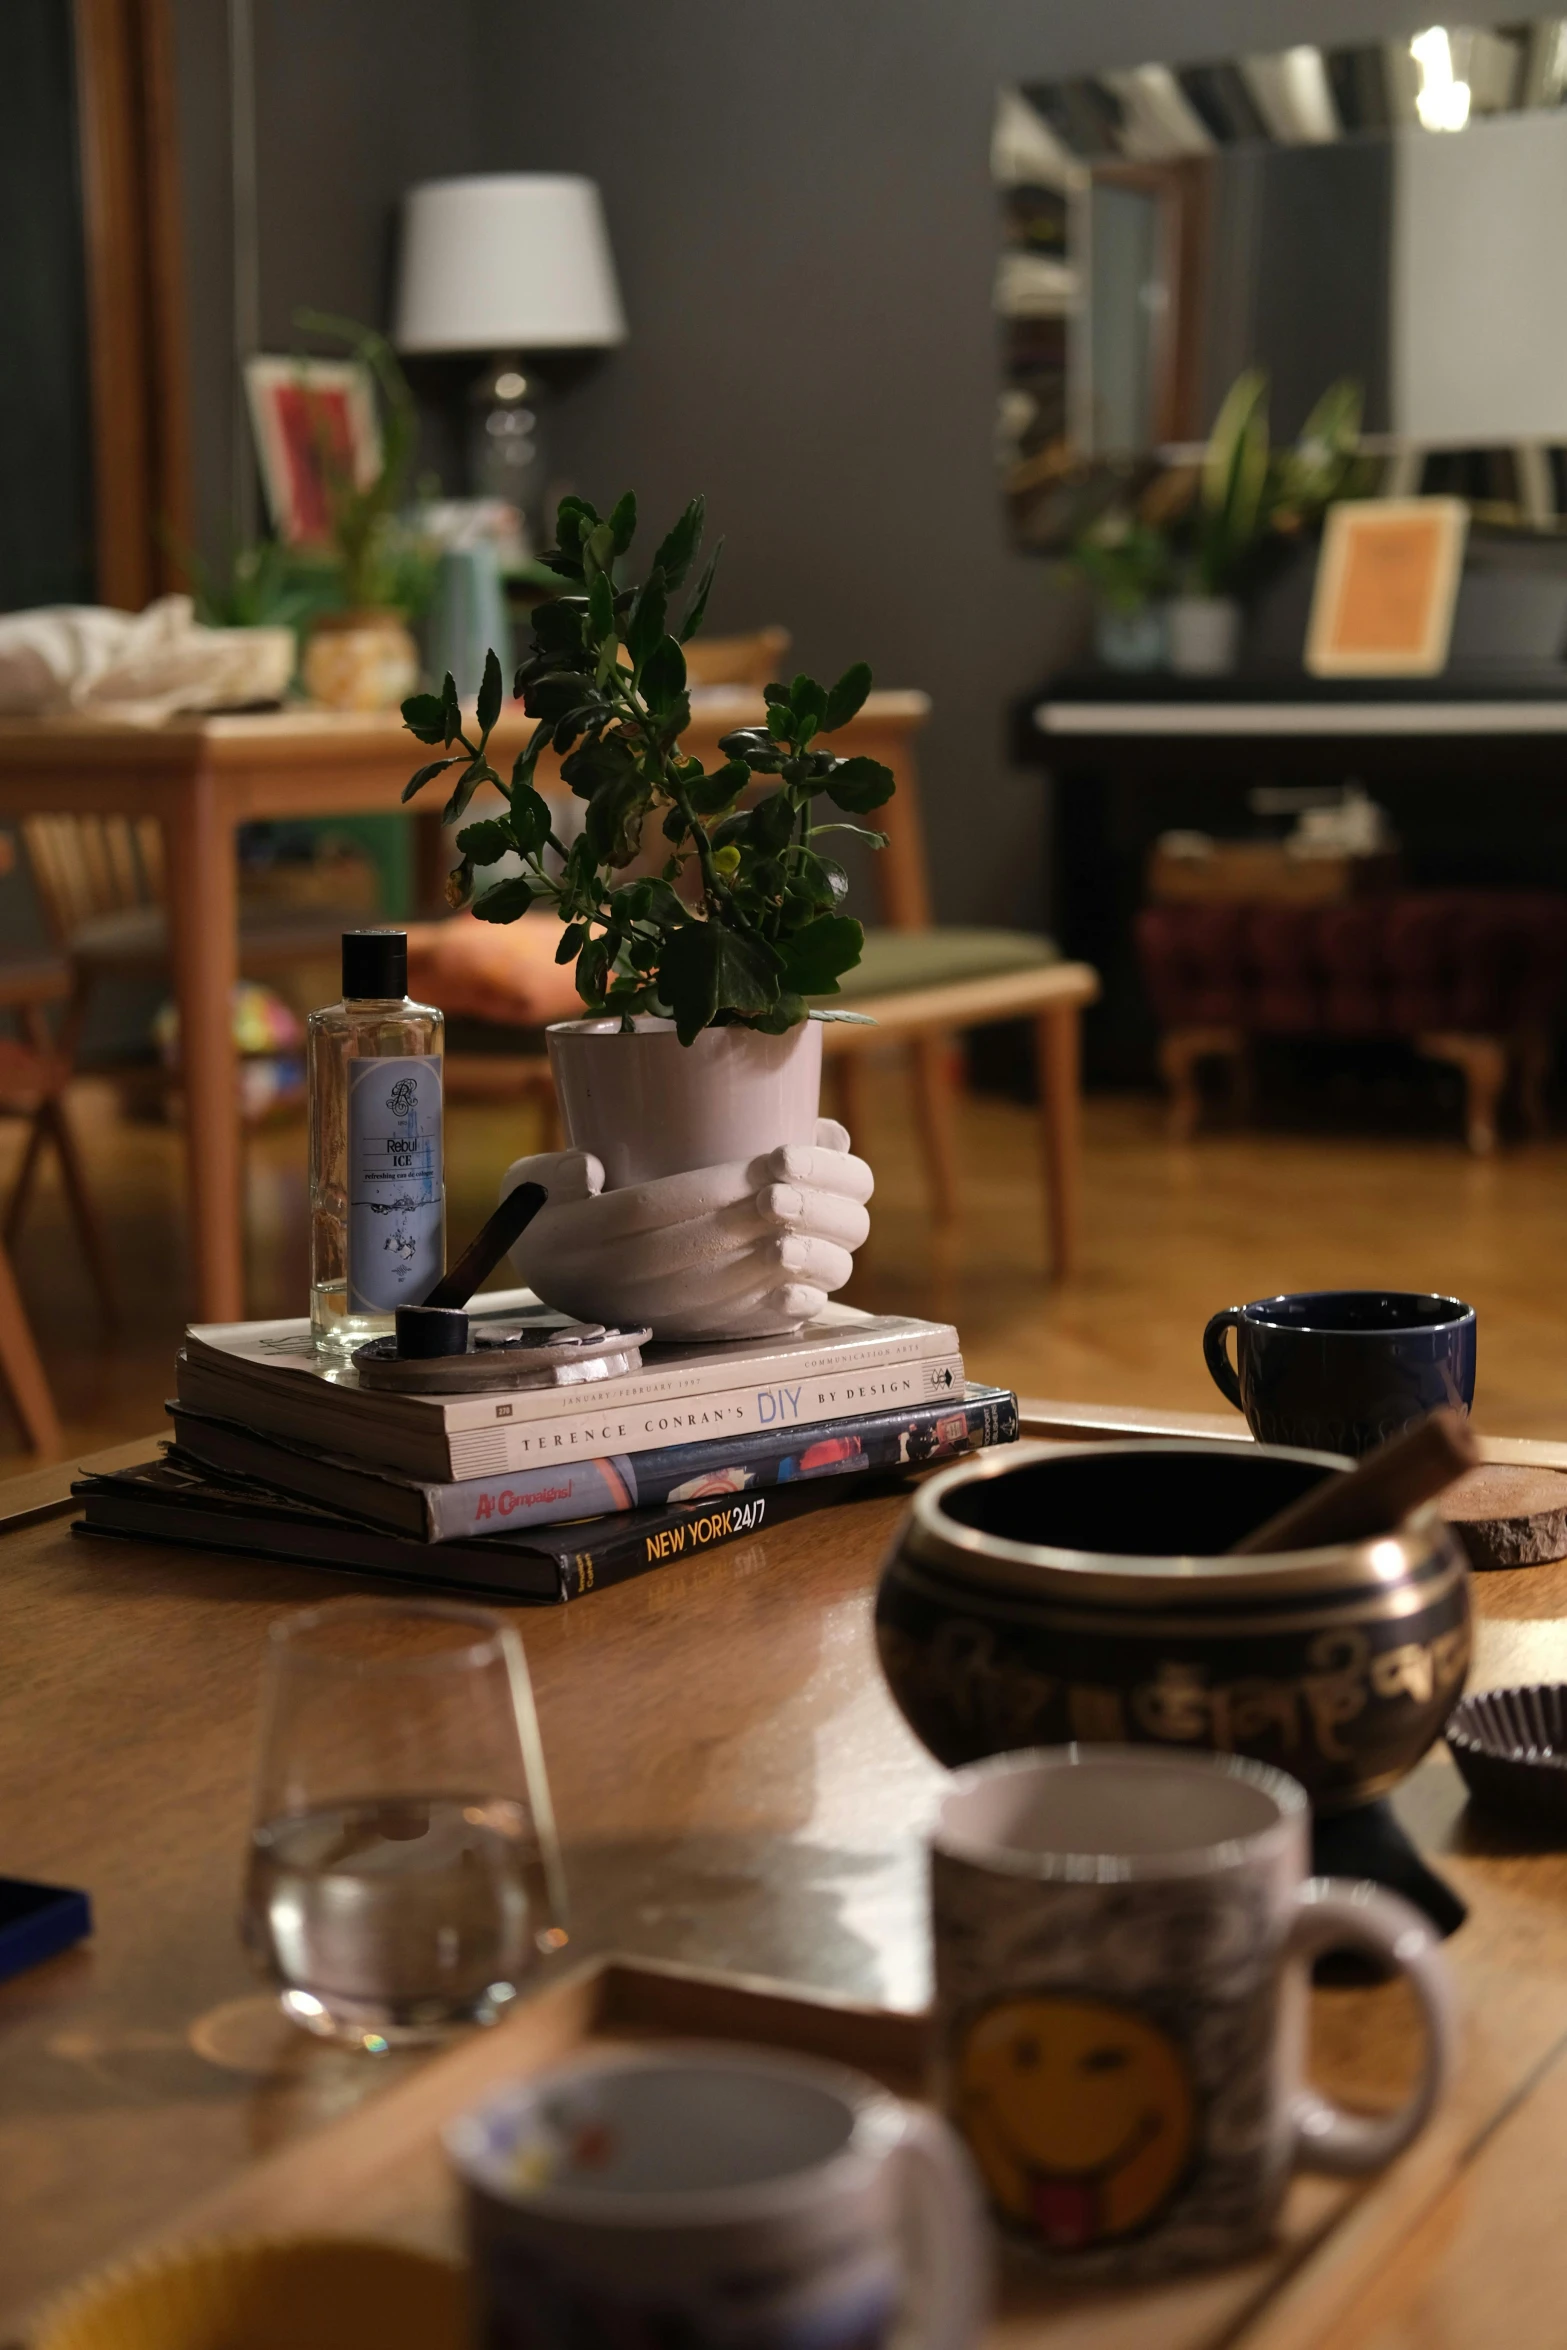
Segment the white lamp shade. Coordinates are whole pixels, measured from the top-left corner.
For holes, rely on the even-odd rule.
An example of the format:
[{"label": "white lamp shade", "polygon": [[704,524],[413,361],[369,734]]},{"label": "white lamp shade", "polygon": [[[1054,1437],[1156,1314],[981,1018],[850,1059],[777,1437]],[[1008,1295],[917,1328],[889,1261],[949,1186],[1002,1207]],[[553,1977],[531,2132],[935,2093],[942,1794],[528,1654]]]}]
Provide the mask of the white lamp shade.
[{"label": "white lamp shade", "polygon": [[613,345],[625,340],[626,329],[600,197],[594,182],[574,175],[506,174],[461,177],[417,185],[406,195],[394,344],[407,353],[505,352]]}]

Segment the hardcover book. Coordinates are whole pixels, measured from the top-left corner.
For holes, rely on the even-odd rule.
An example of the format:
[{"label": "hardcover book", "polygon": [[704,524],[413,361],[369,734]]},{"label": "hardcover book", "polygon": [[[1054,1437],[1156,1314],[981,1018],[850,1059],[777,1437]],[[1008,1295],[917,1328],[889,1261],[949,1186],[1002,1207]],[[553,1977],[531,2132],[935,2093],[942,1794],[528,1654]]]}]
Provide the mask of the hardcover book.
[{"label": "hardcover book", "polygon": [[[866,1476],[845,1489],[834,1479],[801,1478],[769,1488],[566,1524],[507,1531],[435,1545],[369,1526],[321,1505],[277,1493],[261,1481],[219,1473],[175,1448],[164,1459],[80,1480],[71,1489],[84,1511],[71,1530],[78,1535],[158,1540],[404,1580],[510,1602],[558,1603],[741,1538],[824,1505],[896,1489],[898,1472]],[[989,1403],[968,1407],[974,1430],[1001,1424]]]},{"label": "hardcover book", "polygon": [[418,1540],[440,1543],[522,1527],[728,1496],[826,1476],[849,1477],[947,1458],[979,1445],[1014,1441],[1017,1433],[1016,1399],[1007,1390],[970,1385],[962,1396],[852,1419],[599,1458],[456,1482],[428,1482],[195,1412],[177,1401],[168,1405],[180,1454],[222,1473],[257,1478],[283,1493],[318,1502]]},{"label": "hardcover book", "polygon": [[[570,1385],[489,1391],[475,1396],[420,1396],[362,1390],[353,1369],[316,1356],[305,1320],[191,1327],[177,1366],[178,1402],[193,1412],[435,1482],[506,1475],[539,1467],[800,1427],[961,1397],[965,1386],[961,1352],[953,1326],[904,1317],[873,1316],[830,1302],[819,1317],[796,1336],[695,1346],[646,1346],[641,1370],[611,1379],[584,1378]],[[563,1323],[529,1292],[489,1293],[482,1301],[484,1319],[534,1319],[544,1328]]]}]

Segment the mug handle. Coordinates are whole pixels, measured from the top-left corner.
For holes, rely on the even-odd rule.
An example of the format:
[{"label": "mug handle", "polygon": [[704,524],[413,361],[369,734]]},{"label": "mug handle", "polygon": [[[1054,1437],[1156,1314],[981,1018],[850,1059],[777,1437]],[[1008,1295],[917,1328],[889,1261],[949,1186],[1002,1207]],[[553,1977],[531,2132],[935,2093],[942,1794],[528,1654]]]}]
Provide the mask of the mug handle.
[{"label": "mug handle", "polygon": [[1286,1941],[1286,1955],[1308,1963],[1321,1954],[1350,1948],[1374,1958],[1405,1976],[1416,1998],[1424,2025],[1425,2049],[1421,2075],[1404,2105],[1390,2115],[1368,2116],[1345,2111],[1306,2086],[1295,2095],[1293,2115],[1296,2160],[1312,2168],[1340,2174],[1361,2174],[1384,2166],[1417,2136],[1446,2088],[1455,2052],[1456,2033],[1450,1981],[1434,1928],[1408,1902],[1369,1883],[1335,1879],[1310,1879],[1298,1889],[1295,1916]]},{"label": "mug handle", "polygon": [[991,2264],[988,2233],[972,2163],[952,2129],[935,2113],[919,2107],[903,2107],[904,2128],[891,2157],[900,2168],[905,2255],[912,2274],[907,2306],[916,2323],[907,2338],[911,2350],[973,2350],[991,2308]]},{"label": "mug handle", "polygon": [[1225,1335],[1231,1326],[1239,1330],[1243,1309],[1231,1307],[1214,1314],[1208,1321],[1203,1334],[1204,1357],[1211,1376],[1225,1397],[1237,1410],[1245,1411],[1237,1374],[1229,1360]]}]

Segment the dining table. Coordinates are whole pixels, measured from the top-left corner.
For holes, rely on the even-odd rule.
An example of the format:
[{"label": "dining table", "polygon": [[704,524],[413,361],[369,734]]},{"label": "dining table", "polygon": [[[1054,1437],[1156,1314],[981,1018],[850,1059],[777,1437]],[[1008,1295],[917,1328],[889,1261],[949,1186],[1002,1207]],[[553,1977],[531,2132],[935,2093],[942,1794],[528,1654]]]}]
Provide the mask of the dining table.
[{"label": "dining table", "polygon": [[[245,1311],[239,1094],[230,1002],[240,972],[237,834],[250,821],[402,813],[416,824],[416,894],[422,912],[440,913],[446,864],[438,785],[405,805],[401,788],[427,757],[395,712],[366,714],[288,707],[257,713],[176,716],[154,724],[91,714],[0,718],[0,822],[40,815],[116,816],[155,820],[162,829],[173,992],[179,1015],[189,1238],[197,1319],[212,1322],[238,1321]],[[888,766],[909,802],[916,794],[914,739],[929,714],[929,697],[918,691],[875,691],[833,741],[842,756],[867,755]],[[764,697],[748,688],[695,688],[683,749],[709,762],[722,734],[765,718]],[[505,775],[534,725],[508,701],[490,740],[490,760]],[[909,895],[912,879],[899,865],[912,851],[894,840],[877,878],[885,910]],[[558,761],[551,752],[540,761],[537,781],[546,794],[560,792]]]},{"label": "dining table", "polygon": [[[158,1543],[83,1539],[72,1531],[72,1475],[153,1456],[154,1438],[0,1485],[0,1871],[87,1891],[95,1914],[91,1939],[0,1985],[0,2345],[29,2342],[41,2303],[131,2245],[262,2229],[291,2207],[327,2229],[369,2152],[372,2169],[454,2062],[467,2089],[573,1970],[608,1956],[787,1987],[860,2019],[918,2016],[930,1993],[923,1835],[947,1780],[900,1718],[876,1664],[871,1597],[906,1497],[877,1489],[563,1606],[518,1610],[571,1888],[570,1941],[507,2021],[445,2055],[348,2049],[293,2027],[248,1969],[234,1923],[246,1851],[262,1638],[281,1612],[367,1583],[328,1572]],[[1403,2157],[1369,2180],[1298,2176],[1273,2243],[1250,2259],[1154,2285],[1041,2292],[986,2337],[1001,2350],[1475,2350],[1559,2339],[1567,2289],[1567,2236],[1555,2207],[1567,2131],[1567,1851],[1562,1837],[1478,1814],[1440,1743],[1396,1791],[1399,1821],[1470,1911],[1447,1947],[1461,2024],[1457,2075],[1437,2116]],[[1393,2101],[1412,2058],[1413,2006],[1395,1982],[1313,1990],[1312,2071],[1332,2092],[1372,2105]],[[1567,1562],[1477,1575],[1474,1686],[1567,1679]],[[1158,1419],[1023,1403],[1023,1425],[1065,1442],[1159,1428]]]}]

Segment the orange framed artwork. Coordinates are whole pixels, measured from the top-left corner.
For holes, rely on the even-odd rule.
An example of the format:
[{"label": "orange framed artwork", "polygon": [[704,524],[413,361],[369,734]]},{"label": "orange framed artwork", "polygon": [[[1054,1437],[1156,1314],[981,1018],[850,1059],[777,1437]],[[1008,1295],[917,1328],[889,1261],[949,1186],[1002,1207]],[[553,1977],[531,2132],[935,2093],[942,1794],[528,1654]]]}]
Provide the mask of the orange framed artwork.
[{"label": "orange framed artwork", "polygon": [[1325,524],[1307,636],[1305,664],[1310,674],[1327,677],[1434,676],[1446,665],[1468,524],[1468,506],[1459,498],[1429,497],[1344,502],[1329,509]]}]

